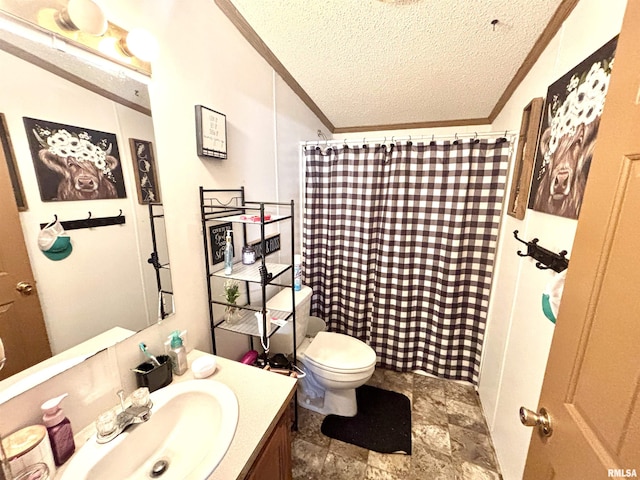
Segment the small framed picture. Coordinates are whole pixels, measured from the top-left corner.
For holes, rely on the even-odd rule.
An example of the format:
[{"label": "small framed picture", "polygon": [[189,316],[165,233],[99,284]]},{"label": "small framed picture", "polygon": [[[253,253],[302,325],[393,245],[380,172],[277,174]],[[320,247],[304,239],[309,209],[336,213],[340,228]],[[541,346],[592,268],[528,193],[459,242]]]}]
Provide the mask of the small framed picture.
[{"label": "small framed picture", "polygon": [[136,181],[139,204],[161,203],[161,198],[156,163],[154,155],[152,142],[131,138],[129,139],[134,165],[134,170]]},{"label": "small framed picture", "polygon": [[538,139],[543,110],[544,100],[542,97],[535,98],[524,108],[516,153],[515,165],[513,175],[508,207],[507,214],[521,220],[524,219],[528,201],[529,201],[529,194]]},{"label": "small framed picture", "polygon": [[[233,247],[233,227],[232,223],[228,222],[208,227],[209,231],[211,248],[212,264],[215,265],[224,261],[224,254],[226,246],[226,232],[231,231],[231,243]],[[235,256],[235,248],[234,250],[234,258]]]},{"label": "small framed picture", "polygon": [[201,156],[223,159],[227,159],[226,122],[226,115],[197,104],[195,108],[196,114],[197,154]]}]

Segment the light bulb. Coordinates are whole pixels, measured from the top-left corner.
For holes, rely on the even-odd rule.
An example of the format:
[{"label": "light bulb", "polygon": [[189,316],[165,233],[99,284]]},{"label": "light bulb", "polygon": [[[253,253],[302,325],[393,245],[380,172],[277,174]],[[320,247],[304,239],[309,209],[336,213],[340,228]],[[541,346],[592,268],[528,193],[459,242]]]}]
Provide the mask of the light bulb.
[{"label": "light bulb", "polygon": [[159,47],[157,41],[153,35],[144,29],[139,28],[135,28],[128,33],[124,42],[124,49],[125,53],[129,53],[143,61],[148,62],[155,60],[159,54]]},{"label": "light bulb", "polygon": [[78,30],[91,35],[98,36],[103,36],[109,26],[105,15],[100,6],[96,4],[93,0],[69,0],[66,8],[59,13],[57,20],[61,27],[71,31]]}]

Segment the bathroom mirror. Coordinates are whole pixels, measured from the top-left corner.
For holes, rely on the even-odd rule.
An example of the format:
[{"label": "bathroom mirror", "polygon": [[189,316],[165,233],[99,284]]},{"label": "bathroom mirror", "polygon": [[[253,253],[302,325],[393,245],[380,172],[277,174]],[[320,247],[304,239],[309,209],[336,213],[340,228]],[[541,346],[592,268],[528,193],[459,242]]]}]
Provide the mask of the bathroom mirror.
[{"label": "bathroom mirror", "polygon": [[[134,171],[139,162],[136,156],[137,146],[130,139],[142,140],[153,155],[155,142],[147,89],[141,78],[124,74],[123,68],[102,59],[79,58],[71,54],[50,38],[48,42],[21,35],[2,24],[0,28],[0,64],[4,73],[0,80],[0,111],[3,115],[28,206],[19,214],[53,355],[61,354],[96,337],[105,338],[104,333],[115,330],[131,332],[138,331],[173,313],[172,290],[162,206],[153,206],[153,212],[140,196]],[[114,134],[126,194],[125,198],[66,201],[43,201],[34,157],[29,147],[25,117]],[[41,225],[53,221],[56,216],[61,222],[119,216],[125,217],[123,224],[68,230],[74,250],[65,260],[51,261],[38,248],[38,235]],[[157,254],[156,269],[150,260],[154,247]],[[108,346],[101,342],[98,349]],[[162,200],[160,188],[157,200]],[[159,295],[159,288],[166,294]]]}]

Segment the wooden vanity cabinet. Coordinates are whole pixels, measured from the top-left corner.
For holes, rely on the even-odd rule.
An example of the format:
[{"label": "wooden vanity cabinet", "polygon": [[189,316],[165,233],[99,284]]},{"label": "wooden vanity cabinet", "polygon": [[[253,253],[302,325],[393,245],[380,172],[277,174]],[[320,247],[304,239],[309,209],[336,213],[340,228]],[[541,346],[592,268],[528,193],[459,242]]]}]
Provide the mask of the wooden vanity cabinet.
[{"label": "wooden vanity cabinet", "polygon": [[263,447],[246,477],[247,480],[292,480],[291,436],[290,432],[291,428],[290,411],[287,408],[280,418],[274,430]]}]

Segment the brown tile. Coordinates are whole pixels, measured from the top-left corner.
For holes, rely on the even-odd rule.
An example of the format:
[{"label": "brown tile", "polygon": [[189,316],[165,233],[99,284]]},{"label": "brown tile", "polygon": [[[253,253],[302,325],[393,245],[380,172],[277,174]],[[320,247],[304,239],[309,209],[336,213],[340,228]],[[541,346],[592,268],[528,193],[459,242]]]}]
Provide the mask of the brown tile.
[{"label": "brown tile", "polygon": [[491,442],[488,436],[477,432],[454,425],[450,425],[449,428],[452,456],[459,463],[466,461],[480,466],[490,470],[497,471],[497,464]]},{"label": "brown tile", "polygon": [[428,449],[437,451],[447,455],[451,455],[451,447],[448,428],[447,426],[437,425],[412,425],[412,436],[413,442],[412,447],[415,447],[417,443]]},{"label": "brown tile", "polygon": [[401,454],[387,454],[371,451],[369,455],[368,464],[371,466],[390,473],[394,475],[406,475],[409,470],[412,456]]},{"label": "brown tile", "polygon": [[481,407],[472,405],[447,398],[446,403],[446,410],[448,418],[448,422],[455,425],[473,430],[480,433],[487,434],[488,432],[486,422]]},{"label": "brown tile", "polygon": [[322,479],[321,472],[328,452],[327,448],[316,445],[299,438],[295,438],[292,443],[292,468],[294,480],[318,480]]},{"label": "brown tile", "polygon": [[321,433],[321,424],[325,417],[325,416],[304,408],[300,407],[298,409],[298,431],[295,433],[295,437],[303,439],[311,443],[324,447],[328,447],[331,439]]},{"label": "brown tile", "polygon": [[386,471],[372,466],[367,464],[364,480],[404,480],[406,477],[403,475],[396,475]]},{"label": "brown tile", "polygon": [[331,439],[329,447],[329,451],[336,454],[346,458],[352,458],[359,461],[366,463],[368,459],[369,454],[369,450],[359,446],[351,444],[335,439]]},{"label": "brown tile", "polygon": [[447,425],[449,421],[444,398],[437,396],[437,392],[423,392],[417,393],[414,387],[414,397],[412,405],[412,424],[423,425]]},{"label": "brown tile", "polygon": [[321,473],[323,478],[329,478],[333,480],[357,480],[364,479],[365,472],[367,465],[365,462],[358,461],[351,458],[346,458],[336,454],[329,452],[326,457]]},{"label": "brown tile", "polygon": [[497,472],[490,470],[484,468],[478,465],[471,463],[467,462],[463,462],[456,466],[458,477],[459,480],[501,480],[501,476]]},{"label": "brown tile", "polygon": [[427,395],[432,398],[437,398],[444,400],[444,395],[446,380],[416,373],[415,372],[413,381],[414,397],[417,396]]},{"label": "brown tile", "polygon": [[479,406],[479,398],[475,389],[472,385],[460,383],[453,381],[448,381],[445,385],[445,395],[448,401],[449,399],[465,403],[475,406]]},{"label": "brown tile", "polygon": [[374,386],[379,388],[383,388],[384,380],[384,369],[378,368],[376,368],[372,376],[366,383],[368,385]]},{"label": "brown tile", "polygon": [[419,445],[414,448],[408,475],[408,480],[454,480],[456,471],[451,457],[442,453],[430,450]]},{"label": "brown tile", "polygon": [[382,388],[406,395],[412,401],[413,383],[414,374],[410,372],[398,372],[390,370],[384,370],[384,379]]}]

